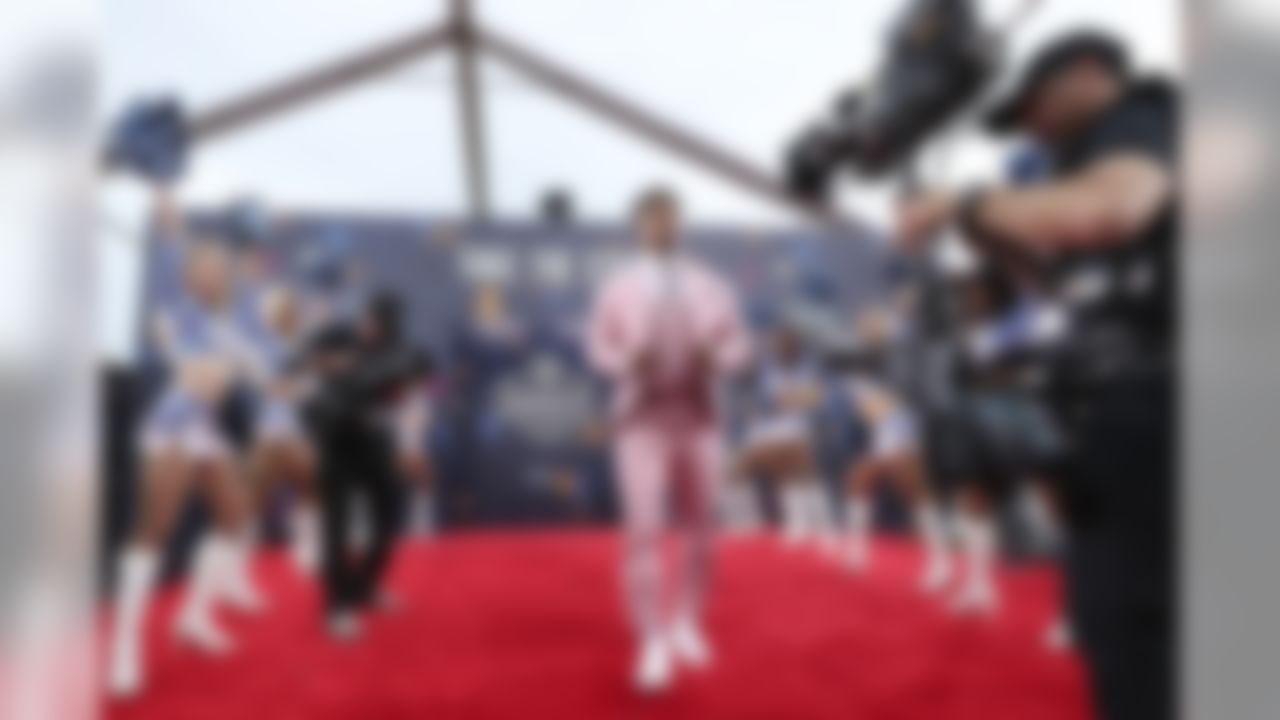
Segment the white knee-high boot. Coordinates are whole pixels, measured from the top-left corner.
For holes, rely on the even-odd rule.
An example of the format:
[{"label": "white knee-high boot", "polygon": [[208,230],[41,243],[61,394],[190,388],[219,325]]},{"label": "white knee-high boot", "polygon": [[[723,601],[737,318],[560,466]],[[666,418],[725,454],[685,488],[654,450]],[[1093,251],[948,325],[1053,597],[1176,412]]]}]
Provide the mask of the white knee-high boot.
[{"label": "white knee-high boot", "polygon": [[226,655],[234,650],[233,643],[218,626],[213,615],[214,607],[219,595],[226,586],[228,573],[235,572],[236,554],[236,541],[233,537],[211,534],[201,540],[197,548],[185,599],[177,617],[175,632],[178,638],[199,650],[216,655]]},{"label": "white knee-high boot", "polygon": [[871,506],[868,500],[856,497],[850,497],[846,502],[846,515],[845,519],[848,541],[846,551],[846,564],[852,570],[861,572],[869,566],[871,559],[869,539],[871,523]]},{"label": "white knee-high boot", "polygon": [[809,511],[809,502],[806,483],[793,481],[789,481],[782,489],[781,497],[783,530],[783,541],[789,545],[798,545],[810,536]]},{"label": "white knee-high boot", "polygon": [[916,527],[924,547],[926,558],[920,581],[920,589],[925,592],[935,592],[941,590],[951,579],[952,567],[942,515],[936,506],[931,503],[924,503],[916,511]]},{"label": "white knee-high boot", "polygon": [[319,553],[320,533],[319,516],[315,503],[299,502],[292,510],[290,521],[290,538],[291,556],[296,568],[304,574],[313,575],[317,572],[319,565]]},{"label": "white knee-high boot", "polygon": [[152,592],[159,566],[159,553],[150,548],[128,547],[121,555],[118,562],[115,616],[115,622],[111,639],[108,690],[115,697],[126,697],[135,695],[140,692],[145,682],[145,668],[143,650],[145,639],[145,626]]},{"label": "white knee-high boot", "polygon": [[229,605],[239,611],[256,615],[266,610],[266,603],[254,580],[252,564],[257,543],[257,532],[251,528],[228,537],[228,564],[223,583],[220,588],[219,599],[226,601]]},{"label": "white knee-high boot", "polygon": [[836,524],[825,486],[820,478],[815,477],[808,480],[804,483],[806,490],[806,513],[809,519],[810,526],[813,530],[819,549],[832,554],[839,553],[839,542],[836,533]]},{"label": "white knee-high boot", "polygon": [[997,544],[997,533],[994,522],[988,518],[964,517],[961,526],[961,540],[966,558],[967,574],[953,604],[956,611],[964,613],[989,613],[996,609],[998,601],[994,575]]}]

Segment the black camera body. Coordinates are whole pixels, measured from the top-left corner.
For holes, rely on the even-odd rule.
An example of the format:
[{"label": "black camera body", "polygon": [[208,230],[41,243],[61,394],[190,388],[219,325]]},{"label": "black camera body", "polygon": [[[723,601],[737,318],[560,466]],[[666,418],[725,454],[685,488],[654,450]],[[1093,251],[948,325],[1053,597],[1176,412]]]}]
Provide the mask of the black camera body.
[{"label": "black camera body", "polygon": [[810,126],[789,148],[786,161],[786,180],[792,193],[811,202],[826,203],[833,174],[843,163],[861,176],[878,177],[899,167],[910,159],[918,147],[981,93],[997,68],[998,42],[981,27],[971,0],[913,0],[890,34],[887,57],[868,87],[842,94],[830,118]]}]

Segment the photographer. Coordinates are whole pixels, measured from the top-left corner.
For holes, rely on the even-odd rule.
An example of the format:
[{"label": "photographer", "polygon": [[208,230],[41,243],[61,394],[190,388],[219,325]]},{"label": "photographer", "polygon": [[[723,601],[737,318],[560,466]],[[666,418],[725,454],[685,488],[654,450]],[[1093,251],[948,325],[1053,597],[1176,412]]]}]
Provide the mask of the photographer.
[{"label": "photographer", "polygon": [[1038,265],[1056,280],[1058,295],[1069,305],[1075,322],[1065,365],[1073,389],[1065,411],[1077,452],[1064,487],[1070,524],[1069,603],[1104,718],[1128,720],[1171,717],[1173,614],[1174,383],[1177,102],[1174,91],[1163,84],[1131,78],[1124,49],[1112,38],[1081,32],[1058,41],[1034,60],[1017,93],[991,116],[993,131],[1026,133],[1052,151],[1054,180],[1026,189],[987,188],[958,195],[939,193],[912,198],[900,209],[899,236],[908,247],[918,247],[945,225],[958,222],[971,243],[987,257],[1015,258]]},{"label": "photographer", "polygon": [[[308,360],[317,377],[316,387],[304,410],[319,453],[324,522],[323,561],[330,633],[340,640],[354,640],[361,632],[356,612],[376,603],[385,605],[390,601],[378,588],[392,552],[400,516],[393,425],[396,401],[401,393],[428,370],[426,358],[405,348],[401,340],[400,304],[393,296],[381,295],[369,304],[356,327],[340,323],[324,328],[313,341]],[[372,523],[372,539],[364,552],[354,558],[350,554],[349,526],[354,494],[365,493]]]}]

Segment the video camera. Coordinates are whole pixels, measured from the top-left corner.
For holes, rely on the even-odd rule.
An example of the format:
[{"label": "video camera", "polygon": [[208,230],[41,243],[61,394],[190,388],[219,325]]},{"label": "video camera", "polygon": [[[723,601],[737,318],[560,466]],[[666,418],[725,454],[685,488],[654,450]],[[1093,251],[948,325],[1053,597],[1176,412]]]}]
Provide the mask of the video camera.
[{"label": "video camera", "polygon": [[981,27],[971,0],[912,0],[890,33],[887,58],[867,88],[850,91],[839,97],[831,117],[810,127],[790,146],[786,160],[786,181],[792,193],[805,200],[821,203],[828,201],[831,178],[842,163],[858,174],[871,177],[883,175],[907,162],[922,143],[978,95],[995,74],[998,46],[994,35]]}]

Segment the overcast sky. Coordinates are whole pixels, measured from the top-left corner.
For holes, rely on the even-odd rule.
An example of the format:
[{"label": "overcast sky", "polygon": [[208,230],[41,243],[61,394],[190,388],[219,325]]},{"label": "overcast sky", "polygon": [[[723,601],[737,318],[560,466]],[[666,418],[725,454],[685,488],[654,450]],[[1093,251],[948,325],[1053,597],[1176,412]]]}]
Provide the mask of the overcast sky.
[{"label": "overcast sky", "polygon": [[[867,76],[879,52],[883,31],[899,0],[477,0],[484,20],[605,86],[619,92],[770,171],[776,172],[782,147],[806,121],[826,109],[837,90]],[[216,200],[251,191],[283,205],[423,213],[455,213],[464,208],[450,62],[439,56],[202,148],[184,193],[194,201]],[[175,93],[195,112],[241,92],[440,19],[445,4],[439,0],[381,0],[357,3],[319,3],[312,0],[115,0],[106,5],[104,109],[110,114],[142,94]],[[531,211],[544,188],[559,184],[571,190],[584,216],[615,216],[639,186],[660,178],[683,190],[696,217],[717,220],[788,222],[792,218],[565,105],[488,62],[483,67],[494,201],[499,214],[519,216]],[[1177,55],[1175,0],[1046,0],[1042,9],[1015,39],[1015,56],[1056,31],[1083,23],[1108,27],[1129,38],[1146,66],[1173,67]],[[971,143],[956,162],[962,171],[980,171],[992,161],[980,143]],[[988,0],[980,5],[993,18],[1003,17],[1019,0]]]}]

